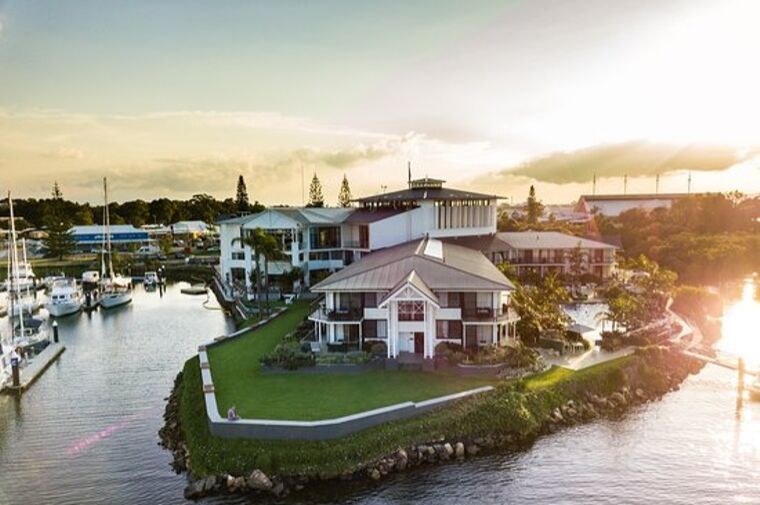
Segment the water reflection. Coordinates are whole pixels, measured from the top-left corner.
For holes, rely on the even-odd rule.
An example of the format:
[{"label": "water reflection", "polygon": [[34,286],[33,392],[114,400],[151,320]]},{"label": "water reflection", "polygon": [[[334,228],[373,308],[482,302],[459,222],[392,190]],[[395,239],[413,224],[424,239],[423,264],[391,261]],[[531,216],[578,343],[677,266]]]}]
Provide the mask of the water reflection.
[{"label": "water reflection", "polygon": [[760,366],[760,303],[756,296],[756,285],[754,279],[748,279],[743,283],[741,300],[728,307],[723,316],[722,340],[715,346],[722,352],[739,357],[743,357],[749,368],[756,368]]}]

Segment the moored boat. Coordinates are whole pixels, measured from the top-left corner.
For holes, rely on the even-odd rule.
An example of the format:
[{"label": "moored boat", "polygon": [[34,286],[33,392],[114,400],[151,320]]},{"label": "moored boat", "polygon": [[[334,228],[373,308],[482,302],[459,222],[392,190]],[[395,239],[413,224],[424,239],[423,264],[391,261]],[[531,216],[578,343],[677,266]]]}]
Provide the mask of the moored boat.
[{"label": "moored boat", "polygon": [[85,287],[92,286],[96,286],[100,283],[101,277],[100,272],[96,271],[85,271],[82,275],[82,282]]},{"label": "moored boat", "polygon": [[154,288],[159,284],[160,280],[156,271],[150,271],[145,273],[143,281],[145,288]]},{"label": "moored boat", "polygon": [[46,304],[45,307],[51,316],[60,317],[76,313],[81,310],[83,302],[83,296],[82,291],[74,279],[65,279],[54,281],[50,289],[49,300]]},{"label": "moored boat", "polygon": [[101,258],[101,281],[100,285],[101,289],[100,306],[105,309],[112,308],[130,303],[132,299],[132,281],[131,277],[125,277],[119,274],[114,273],[112,258],[112,250],[110,224],[109,208],[106,177],[103,179],[104,197],[104,221],[105,228],[103,236],[103,255]]},{"label": "moored boat", "polygon": [[200,295],[207,294],[207,288],[205,284],[195,284],[188,287],[181,288],[180,291],[181,293],[191,295]]}]

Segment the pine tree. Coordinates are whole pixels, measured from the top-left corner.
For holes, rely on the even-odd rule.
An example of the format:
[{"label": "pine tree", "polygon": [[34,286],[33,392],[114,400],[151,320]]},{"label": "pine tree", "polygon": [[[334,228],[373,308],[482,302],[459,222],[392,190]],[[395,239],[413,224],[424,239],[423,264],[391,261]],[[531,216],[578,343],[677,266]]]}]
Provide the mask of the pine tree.
[{"label": "pine tree", "polygon": [[47,250],[47,255],[51,257],[56,257],[61,261],[65,255],[72,253],[75,248],[75,241],[70,232],[71,223],[67,216],[63,207],[64,202],[62,193],[56,180],[53,186],[52,193],[52,200],[48,208],[44,219],[47,229],[47,236],[43,241],[43,245]]},{"label": "pine tree", "polygon": [[250,204],[246,185],[243,176],[239,174],[237,185],[236,198],[235,202],[238,211],[243,212],[250,210]]},{"label": "pine tree", "polygon": [[529,191],[529,195],[526,202],[526,214],[527,220],[529,224],[536,224],[543,213],[544,207],[542,203],[537,199],[535,189],[533,185],[531,185]]},{"label": "pine tree", "polygon": [[344,175],[338,197],[338,202],[340,207],[346,208],[351,206],[351,199],[352,197],[348,181],[346,175]]},{"label": "pine tree", "polygon": [[321,183],[318,178],[316,172],[315,172],[310,185],[309,196],[309,201],[306,207],[324,207],[324,200]]}]

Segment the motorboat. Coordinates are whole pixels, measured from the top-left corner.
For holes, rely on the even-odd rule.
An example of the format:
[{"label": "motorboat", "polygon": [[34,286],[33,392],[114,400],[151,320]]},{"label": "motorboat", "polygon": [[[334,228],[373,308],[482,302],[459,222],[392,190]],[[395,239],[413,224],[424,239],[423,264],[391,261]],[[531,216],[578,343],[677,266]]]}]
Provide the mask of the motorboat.
[{"label": "motorboat", "polygon": [[89,312],[97,309],[100,304],[101,292],[100,294],[99,286],[88,288],[83,289],[82,300],[82,308],[85,312]]},{"label": "motorboat", "polygon": [[188,287],[184,287],[180,289],[181,294],[194,295],[200,295],[207,294],[207,285],[200,283],[202,284],[194,284]]},{"label": "motorboat", "polygon": [[109,208],[107,188],[107,179],[103,178],[104,200],[104,221],[105,229],[103,235],[103,249],[104,253],[101,257],[101,280],[100,284],[101,290],[100,304],[102,308],[107,309],[112,308],[130,303],[132,299],[132,281],[131,277],[127,277],[114,273],[112,258],[112,251]]},{"label": "motorboat", "polygon": [[145,288],[153,288],[157,286],[160,282],[159,276],[156,271],[150,271],[145,273],[143,281]]},{"label": "motorboat", "polygon": [[84,271],[81,278],[83,286],[97,286],[101,280],[101,276],[99,271]]},{"label": "motorboat", "polygon": [[58,282],[58,281],[62,281],[67,279],[65,275],[62,272],[61,274],[57,274],[44,277],[42,282],[45,288],[48,292],[52,290],[54,284]]},{"label": "motorboat", "polygon": [[77,284],[75,279],[64,279],[54,282],[50,289],[49,299],[45,306],[50,315],[56,317],[60,317],[73,314],[78,312],[82,309],[83,299],[83,294],[82,290]]}]

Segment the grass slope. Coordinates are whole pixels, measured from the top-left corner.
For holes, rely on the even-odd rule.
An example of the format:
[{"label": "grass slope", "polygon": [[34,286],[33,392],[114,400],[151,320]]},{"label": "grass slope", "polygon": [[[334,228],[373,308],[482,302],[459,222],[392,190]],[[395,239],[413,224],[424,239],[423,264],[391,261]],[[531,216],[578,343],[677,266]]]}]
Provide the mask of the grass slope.
[{"label": "grass slope", "polygon": [[185,439],[191,454],[192,471],[196,476],[227,473],[246,475],[256,468],[282,474],[304,474],[326,476],[337,476],[394,450],[441,437],[451,440],[472,438],[498,432],[524,436],[532,434],[551,410],[581,393],[592,392],[606,394],[624,385],[627,381],[623,368],[637,364],[633,355],[576,372],[555,368],[522,382],[502,383],[495,391],[462,401],[419,417],[377,426],[338,440],[318,441],[274,441],[213,438],[208,430],[197,356],[185,363],[180,395],[180,411]]},{"label": "grass slope", "polygon": [[471,389],[493,383],[493,380],[420,372],[375,370],[359,374],[317,374],[293,372],[282,374],[265,374],[260,371],[259,359],[269,353],[286,333],[294,329],[308,313],[307,302],[297,302],[285,313],[261,328],[241,337],[209,349],[209,357],[220,413],[223,417],[230,406],[235,405],[239,414],[247,418],[310,420],[329,419],[407,401],[418,401]]}]

